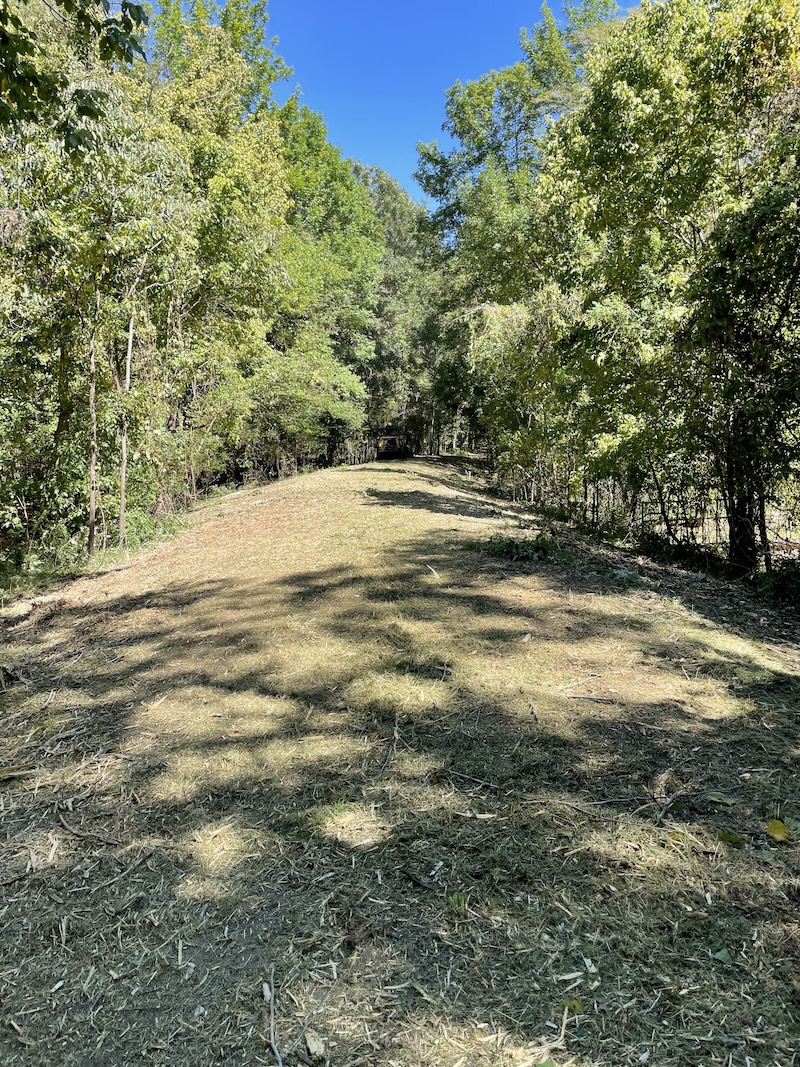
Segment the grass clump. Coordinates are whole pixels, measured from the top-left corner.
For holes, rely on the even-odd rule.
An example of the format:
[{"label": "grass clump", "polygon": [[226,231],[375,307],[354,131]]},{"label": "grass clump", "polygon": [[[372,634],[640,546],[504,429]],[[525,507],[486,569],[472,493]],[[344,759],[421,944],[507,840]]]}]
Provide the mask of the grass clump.
[{"label": "grass clump", "polygon": [[446,898],[447,911],[456,916],[466,916],[469,910],[470,898],[470,894],[462,891],[455,891],[448,894]]},{"label": "grass clump", "polygon": [[468,547],[476,549],[494,558],[519,563],[528,563],[548,561],[559,562],[570,562],[571,554],[562,549],[554,539],[540,532],[534,537],[514,537],[502,535],[495,535],[486,540],[469,542]]}]

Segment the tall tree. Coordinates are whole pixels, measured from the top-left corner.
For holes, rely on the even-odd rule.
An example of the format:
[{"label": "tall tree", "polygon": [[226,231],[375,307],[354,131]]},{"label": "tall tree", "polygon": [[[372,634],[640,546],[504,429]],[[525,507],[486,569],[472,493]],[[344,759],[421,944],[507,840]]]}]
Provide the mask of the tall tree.
[{"label": "tall tree", "polygon": [[446,152],[435,142],[419,145],[419,167],[416,177],[424,191],[439,204],[432,221],[443,234],[453,238],[469,210],[464,201],[485,171],[507,175],[535,167],[549,122],[575,106],[579,88],[578,74],[585,60],[587,49],[618,9],[613,0],[585,0],[578,8],[567,8],[567,26],[560,28],[546,3],[542,8],[542,21],[530,32],[522,30],[519,38],[524,57],[512,66],[488,73],[475,81],[455,84],[447,91],[445,104],[446,118],[442,128],[456,146]]}]

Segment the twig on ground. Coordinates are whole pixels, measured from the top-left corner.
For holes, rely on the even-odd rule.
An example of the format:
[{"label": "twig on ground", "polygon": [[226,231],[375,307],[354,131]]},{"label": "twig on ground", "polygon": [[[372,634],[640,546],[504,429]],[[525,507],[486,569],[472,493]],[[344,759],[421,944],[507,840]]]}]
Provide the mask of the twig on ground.
[{"label": "twig on ground", "polygon": [[447,772],[448,775],[458,777],[484,786],[499,792],[501,791],[499,786],[491,782],[481,779],[449,769]]},{"label": "twig on ground", "polygon": [[[587,809],[623,803],[627,804],[639,798],[623,797],[614,797],[595,801],[587,800],[580,804],[554,797],[525,799],[524,804],[534,806],[545,806],[549,804],[554,804],[590,814],[598,814]],[[652,802],[648,801],[644,807],[650,806]],[[619,814],[613,817],[620,818]]]},{"label": "twig on ground", "polygon": [[91,832],[80,830],[70,825],[64,818],[61,812],[57,811],[57,817],[59,822],[67,831],[78,838],[98,840],[103,843],[117,847],[120,845],[120,841]]},{"label": "twig on ground", "polygon": [[394,723],[393,734],[385,757],[380,770],[381,772],[385,771],[391,761],[393,760],[396,753],[398,741],[400,740],[399,721],[396,713]]},{"label": "twig on ground", "polygon": [[269,1044],[276,1061],[277,1067],[284,1067],[283,1059],[277,1044],[274,1007],[275,1001],[274,964],[270,967],[269,998],[269,1023],[270,1029]]},{"label": "twig on ground", "polygon": [[616,698],[586,695],[569,695],[566,699],[575,700],[584,700],[604,704],[615,704],[620,703]]},{"label": "twig on ground", "polygon": [[663,819],[673,806],[680,798],[696,795],[696,794],[681,790],[670,796],[661,808],[655,820],[656,825],[660,825]]},{"label": "twig on ground", "polygon": [[137,868],[148,859],[154,855],[155,849],[150,849],[146,851],[136,860],[117,875],[90,889],[90,893],[95,893],[111,885],[128,876]]},{"label": "twig on ground", "polygon": [[562,1021],[558,1042],[558,1046],[564,1047],[564,1044],[569,1011],[569,1006],[565,1006]]}]

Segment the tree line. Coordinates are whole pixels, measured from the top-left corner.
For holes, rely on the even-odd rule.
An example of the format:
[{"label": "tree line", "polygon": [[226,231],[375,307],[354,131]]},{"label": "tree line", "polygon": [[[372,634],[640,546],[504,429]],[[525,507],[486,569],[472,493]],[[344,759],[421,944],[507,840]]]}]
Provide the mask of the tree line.
[{"label": "tree line", "polygon": [[430,200],[424,209],[382,171],[347,159],[328,140],[324,120],[293,95],[279,105],[274,87],[291,72],[267,36],[267,0],[165,1],[148,28],[142,8],[127,1],[116,16],[92,0],[14,1],[0,17],[7,46],[0,65],[0,549],[16,568],[44,558],[76,559],[100,545],[132,543],[210,486],[369,457],[371,437],[390,422],[403,425],[420,450],[484,448],[499,484],[530,502],[590,524],[682,547],[712,544],[740,574],[788,567],[774,553],[796,531],[800,501],[800,12],[797,0],[662,0],[623,16],[612,0],[583,0],[557,20],[545,6],[539,24],[521,34],[519,62],[448,90],[445,102],[448,147],[421,145],[418,181]]},{"label": "tree line", "polygon": [[[28,67],[6,68],[0,177],[0,549],[16,567],[43,559],[75,560],[103,546],[137,541],[215,481],[237,481],[368,455],[370,432],[425,402],[426,282],[418,238],[421,208],[384,172],[345,160],[328,139],[323,118],[301,104],[297,92],[279,106],[273,87],[290,72],[267,39],[266,0],[231,0],[221,9],[200,0],[188,8],[176,0],[164,2],[148,30],[140,8],[123,24],[111,17],[84,26],[72,11],[31,1],[19,7],[18,37],[31,27],[19,48]],[[114,51],[105,39],[109,26],[130,38]],[[79,11],[93,13],[96,5],[78,3]]]},{"label": "tree line", "polygon": [[555,507],[598,525],[649,533],[674,544],[696,544],[700,538],[726,545],[729,562],[739,573],[772,567],[776,533],[797,528],[800,458],[800,9],[794,0],[668,0],[646,3],[624,18],[610,0],[585,0],[559,25],[546,7],[533,33],[522,32],[520,62],[448,91],[446,128],[455,147],[421,146],[419,181],[437,204],[431,220],[443,248],[449,295],[442,312],[465,369],[457,413],[465,427],[480,425],[500,477],[531,501]]}]

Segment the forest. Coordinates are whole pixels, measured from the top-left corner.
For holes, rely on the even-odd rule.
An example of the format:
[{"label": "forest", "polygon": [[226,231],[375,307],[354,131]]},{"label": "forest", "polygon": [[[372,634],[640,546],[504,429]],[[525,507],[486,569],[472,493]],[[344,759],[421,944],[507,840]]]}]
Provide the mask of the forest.
[{"label": "forest", "polygon": [[5,576],[48,566],[75,567],[100,550],[142,543],[210,490],[373,457],[376,435],[389,424],[402,427],[418,452],[482,452],[497,490],[552,514],[706,567],[715,559],[737,575],[759,575],[775,592],[797,596],[800,530],[800,14],[796,0],[664,0],[625,13],[610,0],[584,0],[558,20],[545,5],[535,27],[521,32],[519,61],[447,91],[443,143],[420,144],[418,180],[428,200],[420,207],[388,173],[343,155],[328,139],[325,122],[294,94],[279,104],[274,89],[291,71],[269,37],[267,0],[166,0],[155,15],[126,0],[118,12],[86,0],[4,4],[0,24],[6,43],[0,68],[0,548]]}]

